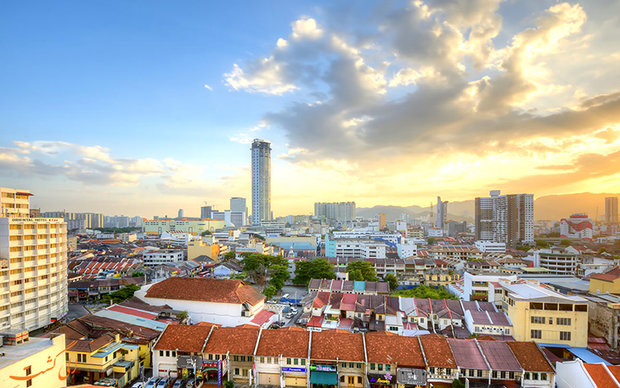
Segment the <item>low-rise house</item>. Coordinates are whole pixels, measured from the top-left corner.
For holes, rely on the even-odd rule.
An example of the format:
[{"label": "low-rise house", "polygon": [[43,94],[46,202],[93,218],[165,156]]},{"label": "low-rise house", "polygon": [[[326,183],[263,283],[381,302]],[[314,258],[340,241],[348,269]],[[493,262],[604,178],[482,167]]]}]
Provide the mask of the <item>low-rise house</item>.
[{"label": "low-rise house", "polygon": [[179,311],[187,311],[193,322],[205,321],[223,325],[232,326],[249,323],[254,315],[263,309],[265,297],[254,288],[240,280],[228,279],[171,277],[157,283],[145,286],[134,295],[150,304],[159,305],[166,304]]},{"label": "low-rise house", "polygon": [[425,359],[427,375],[427,384],[439,383],[448,385],[452,383],[454,379],[458,378],[459,372],[454,355],[446,337],[435,334],[423,335],[418,337],[423,350],[423,354]]},{"label": "low-rise house", "polygon": [[260,335],[255,354],[255,380],[259,386],[271,386],[304,387],[308,386],[310,362],[309,358],[310,332],[301,328],[289,327],[277,330],[263,330]]},{"label": "low-rise house", "polygon": [[366,363],[364,340],[362,334],[358,334],[337,330],[328,330],[320,332],[312,332],[311,336],[310,367],[310,384],[315,384],[336,386],[343,387],[365,387],[364,382],[366,378],[365,361]]},{"label": "low-rise house", "polygon": [[594,294],[603,293],[609,293],[613,294],[620,295],[620,267],[614,267],[614,268],[604,273],[591,274],[590,279],[590,292]]},{"label": "low-rise house", "polygon": [[244,325],[244,327],[215,327],[206,342],[203,352],[208,358],[209,354],[214,355],[226,355],[227,373],[230,379],[234,379],[234,381],[248,386],[255,385],[253,372],[254,362],[254,353],[259,335],[262,330],[255,326]]},{"label": "low-rise house", "polygon": [[214,265],[213,270],[213,277],[220,279],[229,279],[238,274],[242,272],[242,269],[240,265],[234,263],[234,262],[227,261],[225,262],[221,262]]},{"label": "low-rise house", "polygon": [[506,336],[512,338],[513,332],[513,326],[506,314],[498,311],[488,311],[466,310],[465,313],[465,324],[469,332],[479,335]]},{"label": "low-rise house", "polygon": [[527,342],[509,341],[505,343],[511,348],[512,352],[521,366],[522,375],[521,376],[522,386],[527,387],[543,387],[552,388],[556,386],[556,377],[554,368],[540,348],[533,342]]},{"label": "low-rise house", "polygon": [[365,335],[365,342],[367,355],[366,372],[370,387],[377,387],[401,385],[413,387],[426,385],[426,364],[424,359],[419,341],[417,337],[400,337],[394,334],[383,332],[374,332]]},{"label": "low-rise house", "polygon": [[153,375],[160,377],[170,377],[195,376],[203,370],[203,361],[202,357],[205,342],[208,338],[214,326],[212,325],[169,325],[162,334],[153,347]]}]

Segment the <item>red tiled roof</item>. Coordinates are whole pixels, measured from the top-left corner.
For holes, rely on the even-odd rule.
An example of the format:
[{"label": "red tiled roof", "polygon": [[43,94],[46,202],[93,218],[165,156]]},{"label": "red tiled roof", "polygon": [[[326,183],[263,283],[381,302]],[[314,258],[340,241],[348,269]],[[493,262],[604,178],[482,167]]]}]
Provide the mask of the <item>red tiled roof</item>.
[{"label": "red tiled roof", "polygon": [[171,325],[167,326],[154,348],[155,349],[169,350],[176,349],[189,352],[199,352],[203,349],[204,342],[210,331],[212,326],[208,325]]},{"label": "red tiled roof", "polygon": [[521,371],[521,366],[506,342],[496,341],[478,341],[479,344],[492,370],[507,371]]},{"label": "red tiled roof", "polygon": [[615,381],[611,373],[607,370],[603,364],[594,364],[584,363],[583,365],[592,379],[598,387],[604,387],[608,388],[615,387],[620,387]]},{"label": "red tiled roof", "polygon": [[514,355],[524,370],[537,372],[555,372],[547,360],[542,352],[534,342],[512,341],[506,343],[511,349]]},{"label": "red tiled roof", "polygon": [[364,361],[364,355],[362,334],[334,329],[318,332],[312,332],[311,359],[316,360],[331,360],[354,361]]},{"label": "red tiled roof", "polygon": [[620,267],[614,267],[614,268],[604,273],[601,273],[591,274],[590,278],[593,279],[601,280],[606,281],[610,281],[612,282],[620,277]]},{"label": "red tiled roof", "polygon": [[117,306],[112,306],[107,309],[109,310],[124,313],[138,317],[145,318],[151,320],[157,318],[158,316],[157,314],[140,311],[135,309],[116,305]]},{"label": "red tiled roof", "polygon": [[297,358],[306,358],[308,354],[309,336],[309,331],[295,327],[281,329],[263,330],[259,342],[256,354],[258,356],[279,356]]},{"label": "red tiled roof", "polygon": [[259,328],[257,327],[252,328],[248,327],[218,327],[213,330],[204,350],[204,353],[220,354],[224,354],[228,353],[237,355],[252,355],[258,338]]},{"label": "red tiled roof", "polygon": [[255,306],[266,298],[253,287],[240,280],[230,279],[199,278],[179,277],[171,277],[160,282],[153,284],[146,293],[146,297],[154,298],[201,301],[219,303],[228,303],[237,304],[248,303]]},{"label": "red tiled roof", "polygon": [[269,321],[270,319],[275,313],[267,310],[262,310],[250,321],[253,323],[260,326]]},{"label": "red tiled roof", "polygon": [[418,337],[421,341],[423,350],[426,357],[428,366],[437,367],[455,368],[457,366],[451,349],[447,342],[447,338],[443,336],[435,334],[430,334],[428,335],[423,335]]},{"label": "red tiled roof", "polygon": [[415,337],[405,337],[383,332],[372,332],[365,335],[366,343],[366,348],[369,362],[378,363],[396,364],[408,367],[421,368],[426,367],[418,339]]},{"label": "red tiled roof", "polygon": [[324,319],[322,315],[320,316],[312,316],[309,320],[307,324],[307,326],[312,327],[321,327],[322,324]]}]

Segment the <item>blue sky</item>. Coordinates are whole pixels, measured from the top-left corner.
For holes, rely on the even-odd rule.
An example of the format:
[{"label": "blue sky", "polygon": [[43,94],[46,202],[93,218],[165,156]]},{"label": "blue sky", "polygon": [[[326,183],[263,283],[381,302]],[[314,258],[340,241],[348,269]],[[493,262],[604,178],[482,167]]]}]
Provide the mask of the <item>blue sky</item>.
[{"label": "blue sky", "polygon": [[147,216],[175,213],[180,206],[193,216],[204,201],[225,209],[229,196],[249,196],[249,139],[260,136],[273,142],[273,208],[276,215],[311,212],[313,202],[355,200],[359,206],[427,204],[436,194],[457,201],[485,194],[490,187],[537,194],[613,190],[619,170],[606,167],[620,160],[617,64],[620,60],[618,1],[561,2],[478,0],[407,2],[262,2],[116,1],[4,2],[0,7],[0,168],[0,185],[35,191],[33,204],[47,210],[63,209]]}]

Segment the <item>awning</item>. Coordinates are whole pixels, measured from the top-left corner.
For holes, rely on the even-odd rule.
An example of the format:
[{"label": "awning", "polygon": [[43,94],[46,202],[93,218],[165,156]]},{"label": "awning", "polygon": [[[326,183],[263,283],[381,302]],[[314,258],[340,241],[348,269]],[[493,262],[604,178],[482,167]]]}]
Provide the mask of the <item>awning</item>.
[{"label": "awning", "polygon": [[338,385],[338,376],[336,372],[330,372],[312,371],[310,375],[310,382],[313,384],[334,385]]}]

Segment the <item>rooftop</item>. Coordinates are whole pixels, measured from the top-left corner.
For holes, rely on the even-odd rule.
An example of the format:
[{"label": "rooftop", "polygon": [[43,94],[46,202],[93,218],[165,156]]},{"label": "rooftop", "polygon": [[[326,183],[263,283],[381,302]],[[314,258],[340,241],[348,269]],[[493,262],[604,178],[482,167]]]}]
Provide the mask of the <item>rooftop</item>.
[{"label": "rooftop", "polygon": [[53,345],[53,338],[38,338],[30,337],[29,341],[13,346],[3,346],[0,351],[5,354],[0,359],[0,369],[4,368],[23,359],[45,350]]},{"label": "rooftop", "polygon": [[147,290],[146,297],[153,298],[185,300],[238,304],[248,303],[251,305],[256,305],[265,299],[264,295],[260,294],[256,289],[240,280],[230,279],[199,278],[181,277],[172,277],[154,284]]},{"label": "rooftop", "polygon": [[189,352],[199,352],[202,350],[205,340],[209,334],[212,326],[208,325],[169,325],[164,331],[153,349],[158,349],[169,350],[176,349]]},{"label": "rooftop", "polygon": [[297,358],[306,358],[308,354],[309,336],[309,331],[300,328],[292,327],[275,330],[263,330],[260,339],[256,354],[258,356],[279,356]]}]

